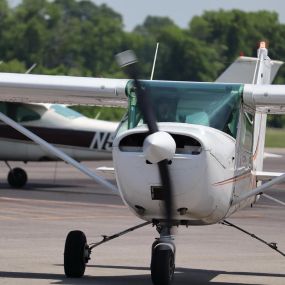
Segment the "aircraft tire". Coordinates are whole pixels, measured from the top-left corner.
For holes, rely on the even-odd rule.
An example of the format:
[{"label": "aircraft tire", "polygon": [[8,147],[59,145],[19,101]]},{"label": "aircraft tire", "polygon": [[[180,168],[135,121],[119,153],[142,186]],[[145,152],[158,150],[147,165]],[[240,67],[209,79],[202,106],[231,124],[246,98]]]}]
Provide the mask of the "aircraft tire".
[{"label": "aircraft tire", "polygon": [[65,244],[64,257],[64,270],[66,277],[77,278],[79,278],[83,276],[85,271],[86,265],[88,261],[88,256],[86,256],[86,250],[88,250],[88,247],[86,238],[85,234],[81,231],[71,231],[67,236]]},{"label": "aircraft tire", "polygon": [[9,171],[7,179],[10,186],[14,188],[22,188],[26,183],[28,179],[26,171],[21,168],[15,168]]},{"label": "aircraft tire", "polygon": [[154,285],[170,285],[172,281],[174,276],[175,264],[175,259],[174,252],[168,247],[164,245],[166,244],[157,244],[153,250],[152,249],[151,270],[151,275],[152,281]]}]

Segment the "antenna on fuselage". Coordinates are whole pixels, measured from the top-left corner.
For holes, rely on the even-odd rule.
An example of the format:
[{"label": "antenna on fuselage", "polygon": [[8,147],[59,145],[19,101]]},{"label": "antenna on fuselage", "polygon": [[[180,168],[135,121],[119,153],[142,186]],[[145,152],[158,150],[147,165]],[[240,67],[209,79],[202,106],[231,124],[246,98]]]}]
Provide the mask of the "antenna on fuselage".
[{"label": "antenna on fuselage", "polygon": [[159,42],[157,42],[156,47],[156,49],[153,62],[152,70],[150,78],[150,80],[153,80],[153,78],[156,62],[158,49],[159,47]]},{"label": "antenna on fuselage", "polygon": [[25,73],[26,74],[30,74],[35,67],[36,69],[37,63],[34,63]]}]

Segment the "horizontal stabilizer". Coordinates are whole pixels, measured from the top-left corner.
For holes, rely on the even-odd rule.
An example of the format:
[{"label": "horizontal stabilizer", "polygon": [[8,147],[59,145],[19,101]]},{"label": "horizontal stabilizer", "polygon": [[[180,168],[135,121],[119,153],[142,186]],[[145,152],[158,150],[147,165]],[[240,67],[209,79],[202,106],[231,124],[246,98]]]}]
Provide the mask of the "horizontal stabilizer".
[{"label": "horizontal stabilizer", "polygon": [[263,155],[264,159],[269,158],[282,158],[283,156],[279,154],[272,153],[264,152],[264,157]]},{"label": "horizontal stabilizer", "polygon": [[115,171],[114,167],[107,167],[104,166],[96,168],[97,171],[107,174],[115,175]]},{"label": "horizontal stabilizer", "polygon": [[256,180],[259,181],[267,181],[280,176],[284,174],[285,173],[273,172],[258,171],[252,174],[256,175]]},{"label": "horizontal stabilizer", "polygon": [[257,111],[261,113],[281,114],[285,114],[285,85],[273,85],[269,84],[263,85],[259,85],[245,84],[243,92],[243,102]]},{"label": "horizontal stabilizer", "polygon": [[[217,79],[216,82],[231,83],[252,84],[253,82],[254,75],[256,66],[258,60],[257,58],[249,57],[244,57],[244,56],[236,59]],[[271,68],[270,83],[272,83],[279,69],[283,63],[282,61],[278,61],[272,60],[271,63],[272,64]]]},{"label": "horizontal stabilizer", "polygon": [[126,86],[129,80],[125,79],[118,79],[96,78],[86,77],[64,76],[41,75],[9,73],[0,73],[0,101],[15,102],[51,103],[93,105],[116,106],[127,106],[127,98],[125,92]]}]

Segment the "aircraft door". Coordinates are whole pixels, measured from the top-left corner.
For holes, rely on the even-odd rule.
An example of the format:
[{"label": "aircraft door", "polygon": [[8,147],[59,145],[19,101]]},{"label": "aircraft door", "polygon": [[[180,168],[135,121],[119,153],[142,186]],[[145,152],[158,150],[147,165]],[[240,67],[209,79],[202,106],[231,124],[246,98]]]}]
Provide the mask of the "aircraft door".
[{"label": "aircraft door", "polygon": [[243,110],[241,116],[240,132],[239,143],[240,156],[238,162],[239,163],[238,167],[243,167],[247,169],[252,169],[252,160],[253,142],[254,120],[254,116],[250,113],[245,110]]},{"label": "aircraft door", "polygon": [[236,163],[235,180],[234,192],[237,197],[244,191],[246,191],[252,188],[252,177],[251,173],[253,165],[253,143],[254,121],[254,115],[248,110],[244,108],[241,108],[241,111],[239,125],[239,131],[237,139]]}]

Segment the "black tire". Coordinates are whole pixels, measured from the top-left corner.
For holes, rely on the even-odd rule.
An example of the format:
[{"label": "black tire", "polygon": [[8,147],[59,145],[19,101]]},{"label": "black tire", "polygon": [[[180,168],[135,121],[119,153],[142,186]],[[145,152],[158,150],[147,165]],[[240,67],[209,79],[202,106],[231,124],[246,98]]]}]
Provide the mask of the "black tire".
[{"label": "black tire", "polygon": [[152,253],[151,266],[151,275],[152,281],[154,285],[170,285],[173,279],[175,267],[175,257],[173,252],[168,246],[164,245],[158,245],[154,247]]},{"label": "black tire", "polygon": [[86,237],[84,233],[80,231],[71,231],[67,236],[65,244],[64,257],[64,269],[66,277],[80,278],[84,275],[86,264],[88,261],[88,256],[86,256],[86,251],[88,248]]},{"label": "black tire", "polygon": [[8,174],[8,178],[7,179],[10,186],[16,188],[22,188],[26,183],[28,178],[26,172],[21,168],[15,168],[11,170],[10,170]]}]

